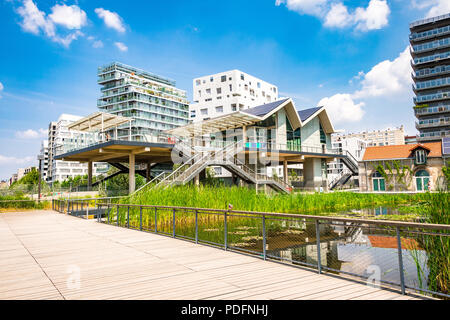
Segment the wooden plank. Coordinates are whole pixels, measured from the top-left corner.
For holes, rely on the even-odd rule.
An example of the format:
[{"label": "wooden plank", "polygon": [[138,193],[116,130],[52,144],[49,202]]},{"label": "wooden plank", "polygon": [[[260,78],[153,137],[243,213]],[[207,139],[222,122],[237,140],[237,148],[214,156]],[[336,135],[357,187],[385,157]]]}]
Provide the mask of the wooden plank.
[{"label": "wooden plank", "polygon": [[[113,226],[46,211],[0,213],[0,284],[0,299],[158,299],[162,300],[173,299],[416,299],[421,297],[402,296],[397,292],[371,288],[364,284],[325,275],[319,275],[316,271],[298,268],[232,252],[158,235]],[[71,267],[80,270],[80,288],[68,286]]]}]

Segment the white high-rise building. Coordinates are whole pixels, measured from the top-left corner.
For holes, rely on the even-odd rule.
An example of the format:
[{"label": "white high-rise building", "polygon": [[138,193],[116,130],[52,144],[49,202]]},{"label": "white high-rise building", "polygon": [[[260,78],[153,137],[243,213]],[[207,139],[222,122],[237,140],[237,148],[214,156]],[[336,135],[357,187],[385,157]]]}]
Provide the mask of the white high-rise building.
[{"label": "white high-rise building", "polygon": [[48,151],[48,140],[43,140],[41,143],[40,155],[42,160],[41,160],[39,165],[40,165],[39,169],[41,174],[41,177],[42,181],[47,181],[48,173],[49,156]]},{"label": "white high-rise building", "polygon": [[[48,142],[49,160],[51,159],[51,166],[49,162],[48,180],[47,181],[51,183],[58,181],[62,182],[63,181],[70,177],[74,178],[75,176],[86,175],[88,172],[88,163],[83,163],[70,161],[56,160],[53,158],[57,153],[58,148],[62,146],[66,140],[76,139],[76,132],[68,130],[68,125],[82,118],[79,116],[67,114],[62,114],[59,118],[57,122],[50,123],[49,128],[49,138]],[[108,165],[104,163],[93,163],[93,175],[105,174],[108,169]]]},{"label": "white high-rise building", "polygon": [[196,122],[204,120],[240,110],[246,109],[274,101],[278,99],[278,87],[248,74],[238,70],[229,71],[200,77],[193,80],[193,97],[194,103],[189,105],[190,115],[190,119]]}]

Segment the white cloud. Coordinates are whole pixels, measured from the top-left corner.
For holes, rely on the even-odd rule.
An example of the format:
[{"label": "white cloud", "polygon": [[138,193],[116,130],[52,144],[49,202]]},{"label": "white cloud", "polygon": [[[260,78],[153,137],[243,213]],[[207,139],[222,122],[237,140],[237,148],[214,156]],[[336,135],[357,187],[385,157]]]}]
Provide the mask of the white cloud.
[{"label": "white cloud", "polygon": [[[4,87],[2,83],[0,81],[0,93],[3,91]],[[0,97],[1,99],[1,94]]]},{"label": "white cloud", "polygon": [[420,1],[420,4],[417,4],[414,0],[413,5],[416,7],[420,9],[428,9],[428,11],[425,17],[426,18],[428,18],[450,13],[450,1],[448,0],[431,0],[427,1]]},{"label": "white cloud", "polygon": [[36,131],[32,129],[30,129],[22,131],[17,131],[15,134],[16,138],[21,139],[34,139],[43,138],[48,136],[48,131],[44,129],[41,128]]},{"label": "white cloud", "polygon": [[22,6],[17,9],[17,13],[23,18],[20,24],[22,28],[25,32],[29,32],[36,35],[40,34],[41,31],[54,42],[61,44],[67,48],[73,41],[84,34],[78,30],[63,36],[56,34],[56,24],[59,24],[68,29],[78,29],[86,24],[86,14],[78,7],[74,5],[69,7],[64,5],[55,5],[52,9],[52,13],[47,18],[45,12],[39,10],[35,3],[31,0],[24,0]]},{"label": "white cloud", "polygon": [[30,156],[18,158],[17,157],[13,157],[0,155],[0,165],[14,165],[18,164],[22,165],[25,164],[29,164],[35,161],[37,161],[35,157]]},{"label": "white cloud", "polygon": [[411,90],[410,86],[412,82],[411,75],[410,57],[409,46],[393,61],[389,60],[383,61],[374,66],[371,70],[364,75],[361,82],[362,86],[361,90],[356,91],[353,95],[354,98],[359,99],[368,97],[400,95]]},{"label": "white cloud", "polygon": [[106,10],[102,8],[97,8],[96,7],[95,12],[98,16],[100,18],[103,20],[107,27],[114,29],[119,32],[124,33],[125,31],[125,27],[122,19],[117,13]]},{"label": "white cloud", "polygon": [[341,3],[334,3],[336,4],[332,4],[330,11],[326,14],[324,25],[328,27],[335,27],[342,28],[347,26],[352,23],[352,17],[349,13],[347,7]]},{"label": "white cloud", "polygon": [[52,37],[55,35],[55,27],[52,21],[47,19],[44,12],[40,11],[32,0],[24,0],[23,6],[18,8],[17,11],[20,16],[22,16],[23,20],[21,24],[23,30],[37,35],[42,30],[47,36]]},{"label": "white cloud", "polygon": [[348,8],[342,1],[334,0],[276,0],[275,5],[280,6],[284,4],[289,10],[304,14],[312,15],[317,17],[323,21],[325,27],[332,28],[341,28],[354,27],[358,30],[365,31],[380,29],[388,24],[388,17],[390,13],[390,9],[386,0],[371,0],[366,8],[358,7],[351,13]]},{"label": "white cloud", "polygon": [[120,42],[116,42],[114,43],[115,45],[120,51],[125,52],[129,49],[128,48],[124,43]]},{"label": "white cloud", "polygon": [[360,121],[365,113],[362,108],[365,104],[363,102],[355,103],[350,94],[337,94],[333,96],[321,99],[318,105],[325,107],[331,119],[332,123],[337,124],[348,122],[355,122]]},{"label": "white cloud", "polygon": [[102,41],[101,40],[97,40],[93,42],[92,47],[95,48],[102,48],[104,45]]},{"label": "white cloud", "polygon": [[351,85],[355,80],[361,85],[361,89],[353,93],[339,93],[327,98],[323,98],[318,104],[326,107],[333,122],[337,124],[348,122],[353,122],[360,121],[365,113],[363,108],[367,103],[363,100],[378,97],[383,97],[383,100],[388,101],[393,98],[400,98],[410,93],[412,80],[411,77],[411,72],[409,46],[405,50],[400,53],[398,57],[393,60],[385,60],[372,67],[370,71],[366,73],[361,71],[349,81]]},{"label": "white cloud", "polygon": [[305,14],[317,16],[323,16],[326,11],[326,8],[328,4],[329,0],[276,0],[276,6],[279,6],[284,3],[289,10],[297,12],[301,14]]},{"label": "white cloud", "polygon": [[52,12],[48,17],[56,24],[60,24],[68,29],[79,29],[87,24],[87,16],[85,12],[75,5],[68,6],[64,4],[60,5],[58,4],[51,8]]},{"label": "white cloud", "polygon": [[380,29],[383,27],[388,25],[388,17],[390,13],[390,9],[386,0],[370,0],[368,7],[366,9],[362,8],[356,8],[355,15],[354,19],[357,24],[356,28],[360,30],[371,30]]}]

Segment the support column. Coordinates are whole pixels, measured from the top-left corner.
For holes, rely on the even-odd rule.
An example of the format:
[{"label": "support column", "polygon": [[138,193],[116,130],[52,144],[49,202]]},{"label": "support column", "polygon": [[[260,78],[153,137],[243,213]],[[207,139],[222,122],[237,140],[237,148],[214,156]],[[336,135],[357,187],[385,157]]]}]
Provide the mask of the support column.
[{"label": "support column", "polygon": [[151,163],[147,163],[146,170],[146,181],[149,182],[150,180],[150,171]]},{"label": "support column", "polygon": [[131,153],[129,156],[129,194],[133,193],[135,190],[135,154]]},{"label": "support column", "polygon": [[304,184],[305,188],[312,189],[318,189],[322,184],[322,178],[321,159],[319,158],[306,158],[303,164],[303,173],[305,185]]},{"label": "support column", "polygon": [[285,183],[288,183],[288,175],[287,160],[283,160],[283,178]]},{"label": "support column", "polygon": [[92,161],[89,161],[88,164],[88,190],[91,191],[92,187],[92,178],[93,168]]}]

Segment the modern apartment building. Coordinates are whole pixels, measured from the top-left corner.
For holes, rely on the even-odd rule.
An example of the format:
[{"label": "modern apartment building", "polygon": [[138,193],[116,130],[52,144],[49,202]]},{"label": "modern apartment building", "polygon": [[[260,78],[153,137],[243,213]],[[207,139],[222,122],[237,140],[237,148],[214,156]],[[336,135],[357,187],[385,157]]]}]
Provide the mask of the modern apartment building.
[{"label": "modern apartment building", "polygon": [[[63,181],[70,177],[74,178],[76,176],[88,174],[88,164],[79,162],[58,160],[54,158],[59,152],[59,148],[64,145],[65,141],[79,138],[78,137],[76,132],[67,130],[68,125],[82,118],[79,116],[67,114],[62,114],[56,122],[51,122],[49,126],[48,152],[49,156],[49,163],[47,175],[47,182],[52,183],[59,181]],[[93,175],[105,174],[108,169],[108,165],[104,163],[93,163]]]},{"label": "modern apartment building", "polygon": [[413,70],[412,76],[414,81],[413,90],[415,94],[414,101],[414,111],[417,118],[416,127],[419,131],[419,141],[429,142],[430,141],[439,141],[441,138],[450,136],[450,13],[443,15],[410,23],[410,38],[412,59],[411,63]]},{"label": "modern apartment building", "polygon": [[255,77],[238,70],[229,71],[200,77],[193,80],[193,98],[194,102],[189,107],[191,121],[198,122],[240,110],[244,110],[259,105],[272,102],[278,100],[278,88],[271,84]]},{"label": "modern apartment building", "polygon": [[41,180],[43,181],[47,181],[48,173],[49,161],[48,144],[48,140],[43,140],[41,143],[40,156],[41,160],[39,164],[39,170],[41,174]]},{"label": "modern apartment building", "polygon": [[357,138],[367,143],[367,146],[374,146],[397,145],[401,145],[405,144],[405,133],[403,125],[396,128],[389,128],[382,130],[366,131],[355,133],[337,133],[333,135],[333,139],[338,139],[345,140],[351,138]]},{"label": "modern apartment building", "polygon": [[[135,141],[151,141],[151,136],[156,135],[162,131],[188,124],[189,120],[188,112],[189,106],[185,91],[176,88],[176,82],[172,80],[129,66],[116,62],[98,68],[98,84],[102,85],[101,90],[102,94],[97,104],[100,111],[134,119],[131,123],[131,139]],[[117,134],[119,139],[129,139],[129,124],[125,124],[118,128]]]}]

